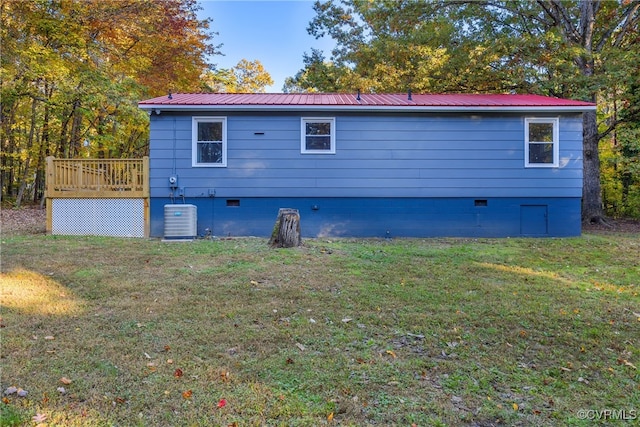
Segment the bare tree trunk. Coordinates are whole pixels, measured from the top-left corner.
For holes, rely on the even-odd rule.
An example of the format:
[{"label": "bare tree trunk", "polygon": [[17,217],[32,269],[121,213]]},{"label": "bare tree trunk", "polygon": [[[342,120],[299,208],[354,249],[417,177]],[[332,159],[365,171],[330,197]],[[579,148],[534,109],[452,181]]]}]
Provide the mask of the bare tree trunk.
[{"label": "bare tree trunk", "polygon": [[[15,203],[16,207],[20,207],[23,197],[30,171],[30,164],[31,158],[30,153],[25,162],[18,193],[16,199]],[[34,136],[35,132],[36,122],[37,100],[33,97],[32,103],[31,114],[31,118],[30,129],[26,149],[28,153],[33,145]]]},{"label": "bare tree trunk", "polygon": [[300,216],[297,209],[281,208],[279,211],[269,243],[271,247],[287,248],[301,245],[300,226]]},{"label": "bare tree trunk", "polygon": [[598,137],[596,115],[595,111],[583,112],[583,124],[584,128],[583,143],[584,150],[583,155],[584,159],[583,164],[584,173],[583,182],[582,216],[583,222],[597,223],[601,223],[605,222],[602,204],[602,200],[600,176],[600,163],[598,149],[599,138]]}]

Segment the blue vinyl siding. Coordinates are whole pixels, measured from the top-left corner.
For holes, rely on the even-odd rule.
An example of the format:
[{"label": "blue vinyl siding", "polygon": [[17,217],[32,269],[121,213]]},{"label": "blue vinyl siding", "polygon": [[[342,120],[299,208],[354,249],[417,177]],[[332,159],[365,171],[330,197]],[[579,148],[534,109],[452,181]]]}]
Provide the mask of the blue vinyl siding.
[{"label": "blue vinyl siding", "polygon": [[[366,199],[376,209],[361,215],[372,225],[385,223],[376,216],[405,215],[407,221],[433,221],[434,212],[426,219],[416,213],[406,213],[434,199],[441,199],[438,209],[451,212],[438,221],[448,233],[432,232],[426,225],[415,228],[422,235],[461,235],[478,232],[472,227],[463,233],[455,232],[455,224],[471,224],[468,213],[456,213],[456,204],[479,198],[501,200],[508,209],[484,209],[492,214],[483,227],[483,233],[492,230],[493,235],[520,235],[522,217],[520,206],[532,198],[542,199],[549,212],[548,235],[566,235],[554,210],[565,198],[572,207],[568,219],[580,223],[579,202],[582,192],[582,118],[580,114],[553,114],[546,117],[559,117],[560,160],[558,168],[524,168],[524,117],[545,117],[532,114],[358,114],[317,112],[301,113],[281,112],[265,113],[211,112],[197,111],[192,113],[151,114],[150,182],[152,202],[152,235],[161,235],[162,227],[155,216],[160,204],[170,203],[172,194],[167,181],[170,175],[178,174],[180,195],[199,206],[199,217],[206,218],[207,204],[214,215],[219,209],[215,206],[227,199],[242,199],[243,207],[235,211],[243,220],[227,219],[234,229],[232,235],[244,235],[239,224],[246,223],[247,234],[253,234],[275,218],[271,212],[264,219],[261,210],[287,206],[286,202],[316,199],[335,200],[335,214],[312,212],[314,218],[341,218],[341,210],[349,206],[357,210]],[[227,168],[195,168],[191,166],[191,116],[227,116]],[[301,117],[334,117],[336,132],[336,154],[304,154],[300,153]],[[366,231],[366,222],[354,221],[350,226],[354,235],[380,235]],[[256,204],[255,210],[244,210],[244,204]],[[386,207],[397,199],[405,200],[394,207]],[[412,235],[408,228],[396,235]],[[575,236],[576,225],[568,227]],[[574,211],[578,199],[578,215]],[[214,190],[215,198],[208,197]]]}]

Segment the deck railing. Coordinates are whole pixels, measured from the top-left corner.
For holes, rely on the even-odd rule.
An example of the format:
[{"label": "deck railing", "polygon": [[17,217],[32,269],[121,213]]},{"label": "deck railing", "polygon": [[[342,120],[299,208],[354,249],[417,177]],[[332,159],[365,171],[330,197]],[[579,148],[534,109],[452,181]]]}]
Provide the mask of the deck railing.
[{"label": "deck railing", "polygon": [[46,198],[149,198],[148,178],[149,174],[149,160],[147,156],[140,159],[57,159],[53,157],[48,157],[46,175]]}]

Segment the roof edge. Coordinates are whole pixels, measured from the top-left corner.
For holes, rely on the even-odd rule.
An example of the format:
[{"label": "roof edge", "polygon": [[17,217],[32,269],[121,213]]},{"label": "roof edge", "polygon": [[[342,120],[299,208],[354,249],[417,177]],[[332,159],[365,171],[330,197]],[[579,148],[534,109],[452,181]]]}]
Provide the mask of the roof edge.
[{"label": "roof edge", "polygon": [[169,111],[232,111],[245,112],[268,111],[278,112],[297,111],[324,111],[347,112],[463,112],[579,112],[596,111],[597,105],[563,106],[554,105],[524,106],[427,106],[419,106],[415,105],[401,106],[357,105],[250,105],[208,104],[192,105],[152,104],[139,103],[138,107],[143,110]]}]

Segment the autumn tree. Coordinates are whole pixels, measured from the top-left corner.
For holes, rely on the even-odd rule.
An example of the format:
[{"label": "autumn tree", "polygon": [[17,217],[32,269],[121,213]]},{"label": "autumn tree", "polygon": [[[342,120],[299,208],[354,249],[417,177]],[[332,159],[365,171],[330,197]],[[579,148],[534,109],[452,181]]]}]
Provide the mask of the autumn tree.
[{"label": "autumn tree", "polygon": [[359,86],[359,79],[353,71],[348,67],[344,66],[340,67],[331,62],[326,60],[322,51],[316,49],[312,49],[311,54],[303,53],[303,62],[304,68],[299,71],[295,76],[286,78],[283,91],[287,93],[304,92],[341,92],[350,87]]},{"label": "autumn tree", "polygon": [[196,14],[198,7],[195,0],[70,0],[60,1],[38,0],[30,1],[6,0],[0,3],[0,94],[2,98],[0,136],[0,173],[3,197],[15,198],[18,205],[27,194],[35,200],[41,195],[44,178],[44,158],[49,155],[60,157],[92,156],[97,157],[141,156],[147,153],[148,119],[137,107],[138,100],[172,91],[191,91],[200,88],[199,76],[209,67],[206,57],[217,53],[217,47],[211,44],[213,34],[209,32],[209,21],[198,20]]},{"label": "autumn tree", "polygon": [[[296,76],[288,81],[289,87],[306,90],[369,91],[383,92],[411,90],[423,92],[494,92],[517,91],[586,100],[599,103],[599,116],[594,112],[584,113],[584,162],[583,219],[594,223],[604,219],[600,178],[599,143],[622,123],[638,120],[637,100],[631,98],[629,88],[638,75],[640,2],[625,0],[621,2],[580,0],[576,1],[543,0],[535,1],[422,1],[416,0],[388,1],[341,0],[314,3],[316,15],[308,27],[309,33],[317,37],[329,36],[335,40],[336,46],[328,62],[316,55]],[[626,116],[612,116],[609,105],[625,104]]]},{"label": "autumn tree", "polygon": [[273,80],[260,61],[258,60],[249,61],[245,59],[241,59],[234,68],[228,69],[223,68],[209,71],[203,76],[202,81],[204,89],[213,92],[238,93],[261,93],[265,92],[267,87],[273,84]]}]

